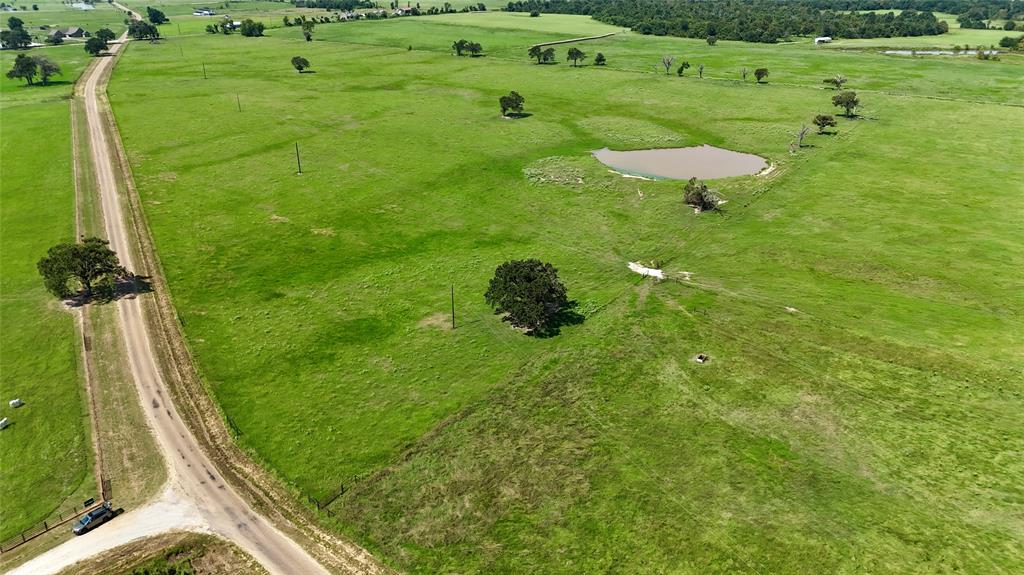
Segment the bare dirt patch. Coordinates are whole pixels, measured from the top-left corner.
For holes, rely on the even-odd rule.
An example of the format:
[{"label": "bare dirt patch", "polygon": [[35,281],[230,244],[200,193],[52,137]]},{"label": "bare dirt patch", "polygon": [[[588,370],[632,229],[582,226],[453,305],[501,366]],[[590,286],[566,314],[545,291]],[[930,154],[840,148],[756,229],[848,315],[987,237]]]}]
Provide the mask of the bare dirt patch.
[{"label": "bare dirt patch", "polygon": [[417,324],[418,327],[431,328],[446,330],[451,330],[451,316],[442,312],[436,312],[420,320]]}]

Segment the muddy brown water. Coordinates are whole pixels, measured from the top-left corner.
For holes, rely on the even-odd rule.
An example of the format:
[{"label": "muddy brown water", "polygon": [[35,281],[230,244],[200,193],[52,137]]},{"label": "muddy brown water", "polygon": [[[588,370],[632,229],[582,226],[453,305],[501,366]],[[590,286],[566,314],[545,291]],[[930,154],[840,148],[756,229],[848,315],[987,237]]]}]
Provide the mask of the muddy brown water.
[{"label": "muddy brown water", "polygon": [[628,175],[687,180],[692,177],[703,179],[712,179],[736,176],[757,174],[768,166],[766,160],[756,155],[728,150],[707,145],[703,146],[626,151],[616,151],[605,148],[592,152],[596,159],[618,172]]}]

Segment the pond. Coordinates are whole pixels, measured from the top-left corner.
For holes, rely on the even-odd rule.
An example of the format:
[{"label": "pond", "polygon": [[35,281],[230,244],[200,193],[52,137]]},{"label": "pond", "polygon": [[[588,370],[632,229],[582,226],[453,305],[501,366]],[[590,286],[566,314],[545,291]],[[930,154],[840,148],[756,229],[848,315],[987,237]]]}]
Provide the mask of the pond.
[{"label": "pond", "polygon": [[594,157],[617,172],[627,175],[686,180],[692,177],[703,179],[713,179],[736,176],[757,174],[769,166],[766,160],[756,155],[728,150],[707,145],[702,146],[628,151],[615,151],[604,148],[593,152]]}]

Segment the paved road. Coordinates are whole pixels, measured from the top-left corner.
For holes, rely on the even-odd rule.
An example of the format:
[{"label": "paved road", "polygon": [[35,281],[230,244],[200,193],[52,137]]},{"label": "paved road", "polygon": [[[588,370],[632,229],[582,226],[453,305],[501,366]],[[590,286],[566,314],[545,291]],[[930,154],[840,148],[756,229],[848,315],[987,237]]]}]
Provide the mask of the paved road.
[{"label": "paved road", "polygon": [[[116,304],[132,373],[150,424],[168,465],[169,479],[167,490],[156,502],[124,514],[96,531],[74,539],[20,566],[12,574],[39,575],[54,573],[80,560],[134,540],[175,529],[210,532],[222,536],[249,553],[273,575],[325,574],[329,573],[303,549],[252,508],[222,479],[178,414],[157,365],[140,301],[135,298],[121,298]],[[116,61],[113,56],[96,59],[83,75],[77,88],[84,99],[92,152],[91,160],[99,189],[107,237],[126,269],[135,269],[128,230],[116,184],[115,170],[101,112],[106,103],[104,78]],[[115,55],[122,45],[112,45],[111,52]]]}]

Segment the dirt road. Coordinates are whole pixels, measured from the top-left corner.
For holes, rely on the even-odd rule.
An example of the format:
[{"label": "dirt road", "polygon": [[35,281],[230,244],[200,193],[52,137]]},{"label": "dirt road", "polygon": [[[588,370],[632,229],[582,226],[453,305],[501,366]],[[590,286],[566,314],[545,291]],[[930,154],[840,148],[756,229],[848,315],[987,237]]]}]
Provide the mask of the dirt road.
[{"label": "dirt road", "polygon": [[[141,302],[132,296],[117,301],[119,320],[133,377],[148,419],[168,466],[169,481],[163,496],[151,504],[125,513],[93,532],[69,541],[15,569],[12,573],[39,575],[56,572],[78,561],[134,540],[175,529],[210,532],[225,538],[253,556],[273,575],[326,574],[326,570],[303,549],[252,508],[232,487],[224,482],[177,412],[157,365]],[[122,43],[111,46],[112,56],[96,59],[84,73],[77,86],[78,95],[84,100],[92,152],[91,158],[101,200],[107,238],[128,270],[135,269],[130,231],[122,209],[111,152],[112,148],[104,129],[105,81],[126,38],[122,37]]]}]

